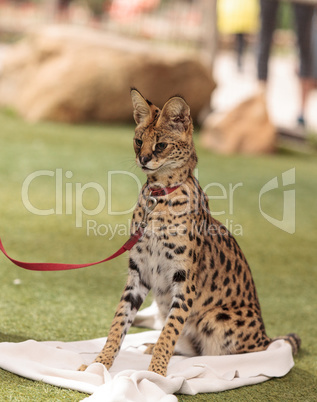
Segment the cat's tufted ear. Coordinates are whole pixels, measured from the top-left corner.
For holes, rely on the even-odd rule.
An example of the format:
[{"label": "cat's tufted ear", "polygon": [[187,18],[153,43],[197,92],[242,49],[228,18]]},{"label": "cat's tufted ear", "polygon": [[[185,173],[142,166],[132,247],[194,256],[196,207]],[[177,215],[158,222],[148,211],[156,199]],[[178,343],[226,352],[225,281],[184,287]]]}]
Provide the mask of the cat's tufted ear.
[{"label": "cat's tufted ear", "polygon": [[158,124],[166,122],[173,125],[175,129],[181,132],[187,131],[191,123],[190,110],[189,106],[183,98],[179,96],[174,96],[167,101],[164,106],[161,113]]},{"label": "cat's tufted ear", "polygon": [[133,115],[135,121],[137,125],[144,122],[145,120],[151,116],[151,110],[150,105],[146,100],[141,94],[139,91],[134,88],[131,89],[131,94],[132,102],[134,110]]}]

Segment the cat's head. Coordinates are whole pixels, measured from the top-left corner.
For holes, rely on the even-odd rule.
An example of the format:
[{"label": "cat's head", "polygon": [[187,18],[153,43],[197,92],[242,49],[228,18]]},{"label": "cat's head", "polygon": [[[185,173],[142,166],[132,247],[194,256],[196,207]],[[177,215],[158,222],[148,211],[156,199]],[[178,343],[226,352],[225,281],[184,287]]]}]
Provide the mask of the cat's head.
[{"label": "cat's head", "polygon": [[190,114],[190,108],[183,98],[179,96],[174,96],[167,101],[161,110],[143,97],[140,92],[133,88],[131,92],[132,101],[134,109],[134,119],[137,125],[135,131],[134,144],[134,148],[136,155],[136,164],[148,175],[163,175],[170,174],[173,170],[178,169],[187,164],[190,158],[196,157],[192,136],[193,129],[192,120]]}]

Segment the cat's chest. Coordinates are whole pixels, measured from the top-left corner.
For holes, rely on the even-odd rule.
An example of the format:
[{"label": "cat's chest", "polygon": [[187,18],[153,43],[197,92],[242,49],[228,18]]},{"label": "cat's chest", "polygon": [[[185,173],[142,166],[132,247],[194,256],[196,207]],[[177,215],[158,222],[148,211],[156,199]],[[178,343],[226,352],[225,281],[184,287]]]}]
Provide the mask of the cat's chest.
[{"label": "cat's chest", "polygon": [[175,192],[167,197],[158,197],[154,207],[147,215],[146,208],[148,198],[146,192],[141,192],[138,204],[133,214],[132,231],[134,231],[144,224],[146,227],[145,232],[139,242],[135,245],[131,251],[131,258],[136,262],[140,272],[141,279],[149,285],[154,291],[157,289],[159,293],[165,292],[172,284],[175,273],[180,270],[184,270],[187,265],[191,247],[190,240],[191,233],[196,229],[192,225],[197,221],[199,214],[196,209],[191,209],[191,200],[194,198],[189,189],[186,195],[182,192],[179,194]]},{"label": "cat's chest", "polygon": [[167,247],[163,235],[162,237],[147,230],[141,239],[130,252],[130,256],[137,264],[140,272],[140,276],[143,281],[149,285],[154,292],[165,292],[170,286],[174,274],[179,268],[179,262],[174,261],[170,258],[172,255]]}]

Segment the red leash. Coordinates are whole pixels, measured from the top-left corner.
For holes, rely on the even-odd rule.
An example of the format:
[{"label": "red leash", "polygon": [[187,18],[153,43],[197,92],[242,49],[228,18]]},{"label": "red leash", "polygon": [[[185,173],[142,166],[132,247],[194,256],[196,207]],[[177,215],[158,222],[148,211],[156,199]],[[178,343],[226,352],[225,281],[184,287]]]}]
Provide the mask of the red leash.
[{"label": "red leash", "polygon": [[[86,264],[74,264],[52,263],[31,263],[19,261],[12,258],[8,255],[0,238],[0,249],[7,258],[16,265],[20,267],[28,270],[39,271],[56,271],[69,270],[83,268],[92,266],[100,264],[111,260],[119,256],[125,252],[130,250],[138,241],[142,237],[146,226],[146,222],[142,222],[139,228],[121,248],[109,257],[100,261]],[[174,186],[176,187],[171,187],[155,189],[149,188],[150,192],[149,200],[151,205],[146,204],[145,216],[144,220],[146,221],[146,218],[149,212],[151,212],[155,206],[157,202],[153,197],[164,196],[176,190],[180,186]],[[155,203],[151,204],[154,199]]]},{"label": "red leash", "polygon": [[9,256],[5,250],[0,238],[0,249],[8,259],[16,265],[20,267],[28,270],[39,271],[56,271],[69,270],[83,268],[96,265],[113,259],[119,256],[125,252],[129,250],[136,244],[143,234],[143,229],[139,228],[130,238],[120,249],[109,257],[100,261],[86,264],[74,264],[52,263],[34,263],[22,262],[14,259]]}]

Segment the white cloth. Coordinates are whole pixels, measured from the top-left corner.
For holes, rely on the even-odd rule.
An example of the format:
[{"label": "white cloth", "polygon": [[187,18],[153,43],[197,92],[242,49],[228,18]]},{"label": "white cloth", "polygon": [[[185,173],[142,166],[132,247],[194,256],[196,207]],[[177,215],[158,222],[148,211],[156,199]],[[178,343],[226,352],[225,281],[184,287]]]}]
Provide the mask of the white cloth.
[{"label": "white cloth", "polygon": [[[161,331],[149,331],[126,336],[120,352],[112,368],[108,371],[99,363],[91,364],[84,373],[76,370],[83,364],[88,364],[92,362],[104,345],[106,338],[73,342],[38,342],[31,340],[20,343],[0,343],[0,367],[8,371],[33,380],[42,381],[49,384],[93,394],[84,400],[99,402],[177,402],[177,398],[173,394],[177,393],[193,395],[200,393],[217,392],[262,382],[274,377],[281,377],[288,373],[294,364],[290,345],[281,339],[272,343],[266,351],[238,355],[222,356],[203,356],[195,357],[173,356],[169,364],[166,378],[154,373],[147,371],[150,362],[151,356],[142,353],[145,349],[144,343],[155,343]],[[144,312],[143,317],[149,318]]]}]

